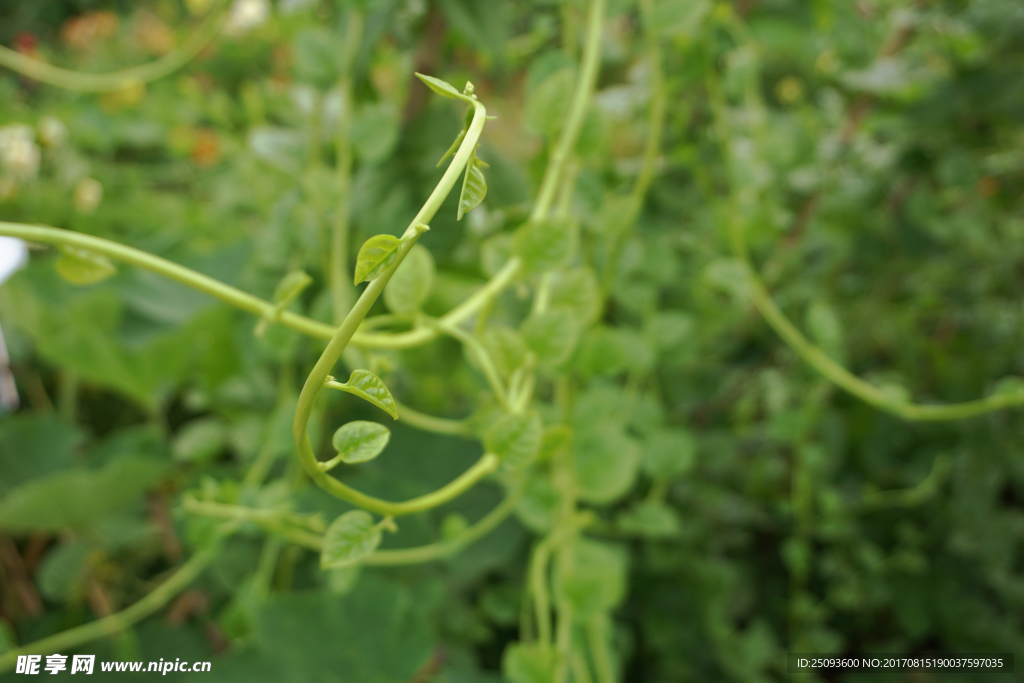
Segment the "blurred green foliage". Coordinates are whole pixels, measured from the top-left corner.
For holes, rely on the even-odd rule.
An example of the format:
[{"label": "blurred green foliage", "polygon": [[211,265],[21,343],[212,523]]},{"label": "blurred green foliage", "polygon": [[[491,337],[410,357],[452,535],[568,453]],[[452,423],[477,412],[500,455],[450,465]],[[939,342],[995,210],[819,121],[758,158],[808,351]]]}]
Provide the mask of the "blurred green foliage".
[{"label": "blurred green foliage", "polygon": [[[226,31],[181,70],[159,80],[96,95],[62,91],[4,70],[0,85],[0,220],[61,227],[143,249],[330,324],[330,229],[336,219],[337,118],[349,110],[352,165],[346,281],[365,238],[401,232],[441,175],[435,166],[463,125],[458,109],[413,78],[414,70],[474,86],[491,115],[479,153],[489,166],[484,202],[463,217],[453,192],[375,311],[406,327],[417,310],[437,317],[465,299],[516,254],[527,274],[495,300],[479,340],[507,385],[532,353],[538,367],[535,413],[499,418],[477,355],[447,337],[410,350],[366,350],[365,360],[399,401],[431,415],[469,419],[487,448],[513,461],[540,452],[512,518],[460,552],[423,565],[321,569],[319,553],[249,522],[224,542],[208,570],[160,616],[77,649],[103,658],[212,660],[217,681],[550,681],[558,665],[533,632],[538,588],[530,569],[548,552],[569,484],[583,503],[573,558],[542,578],[560,615],[571,614],[569,680],[634,681],[783,681],[786,653],[1024,653],[1024,427],[1014,409],[946,422],[907,422],[843,393],[809,366],[763,322],[733,244],[738,229],[779,308],[826,354],[898,402],[943,403],[1020,391],[1024,365],[1024,7],[1016,0],[656,0],[647,16],[661,50],[660,79],[648,59],[640,10],[628,0],[610,1],[602,27],[597,88],[574,147],[557,217],[527,221],[579,75],[587,6],[580,0],[275,0],[264,21]],[[334,519],[351,508],[308,484],[295,458],[291,430],[296,394],[323,344],[275,323],[254,334],[254,317],[143,269],[125,266],[99,284],[74,285],[104,276],[106,266],[41,248],[0,290],[0,317],[23,407],[0,419],[0,651],[80,625],[137,601],[213,534],[212,522],[188,514],[186,497]],[[114,70],[160,57],[182,43],[210,4],[200,0],[6,2],[0,9],[0,41],[29,56],[86,71]],[[391,441],[378,457],[345,470],[344,481],[388,500],[419,496],[456,478],[483,452],[477,440],[428,433],[387,418]],[[402,518],[382,549],[414,547],[457,536],[501,501],[502,474],[438,509]],[[328,453],[335,428],[352,420],[383,421],[379,410],[333,391],[310,424],[319,452]],[[668,103],[653,181],[637,216],[631,206],[658,88]],[[961,681],[968,673],[860,673],[828,681]],[[355,11],[365,16],[358,51],[347,63],[344,36]],[[301,269],[313,284],[274,295],[283,278]],[[532,312],[529,295],[544,287],[549,308]],[[558,469],[562,452],[573,452],[571,474]],[[351,66],[350,102],[339,86]]]}]

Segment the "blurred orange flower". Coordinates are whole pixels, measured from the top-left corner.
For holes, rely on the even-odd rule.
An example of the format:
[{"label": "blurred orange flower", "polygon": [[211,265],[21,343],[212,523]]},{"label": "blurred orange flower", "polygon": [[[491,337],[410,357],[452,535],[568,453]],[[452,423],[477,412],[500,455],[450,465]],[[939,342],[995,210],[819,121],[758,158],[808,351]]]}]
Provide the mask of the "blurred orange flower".
[{"label": "blurred orange flower", "polygon": [[191,154],[192,161],[198,168],[208,168],[217,164],[221,158],[221,151],[219,138],[215,130],[207,128],[200,128],[195,132],[195,136]]},{"label": "blurred orange flower", "polygon": [[119,19],[117,15],[108,11],[97,11],[67,20],[62,27],[61,32],[63,40],[71,47],[78,50],[88,50],[98,42],[112,37],[117,31],[119,27]]}]

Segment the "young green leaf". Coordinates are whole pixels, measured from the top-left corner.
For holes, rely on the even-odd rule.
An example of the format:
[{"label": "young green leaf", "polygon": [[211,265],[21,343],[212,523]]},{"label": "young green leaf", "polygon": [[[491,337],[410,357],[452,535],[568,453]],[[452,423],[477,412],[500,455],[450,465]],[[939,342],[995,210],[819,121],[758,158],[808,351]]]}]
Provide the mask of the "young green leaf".
[{"label": "young green leaf", "polygon": [[551,219],[527,222],[514,232],[514,253],[522,258],[526,269],[531,272],[543,272],[557,269],[568,260],[578,242],[578,230],[575,222],[569,219]]},{"label": "young green leaf", "polygon": [[480,166],[484,164],[476,158],[475,151],[467,166],[459,201],[457,220],[461,220],[463,215],[480,204],[486,195],[487,191],[486,181]]},{"label": "young green leaf", "polygon": [[338,457],[323,465],[323,469],[328,469],[327,465],[334,464],[338,461],[353,464],[369,461],[377,457],[386,446],[390,438],[390,429],[378,423],[366,421],[352,421],[337,429],[332,440],[333,447],[338,453]]},{"label": "young green leaf", "polygon": [[354,279],[354,284],[375,279],[388,267],[392,264],[397,256],[401,243],[400,239],[391,235],[382,234],[371,237],[364,242],[357,256]]},{"label": "young green leaf", "polygon": [[321,558],[321,568],[326,569],[335,569],[357,564],[373,552],[381,543],[381,529],[374,523],[371,514],[361,510],[353,510],[338,517],[328,528],[325,534]]},{"label": "young green leaf", "polygon": [[305,289],[312,283],[312,279],[308,274],[301,270],[296,270],[290,272],[280,281],[275,290],[273,299],[274,303],[287,305],[291,302]]},{"label": "young green leaf", "polygon": [[407,314],[415,312],[429,296],[434,283],[435,273],[435,263],[428,249],[418,244],[411,249],[402,263],[392,276],[383,293],[385,302],[392,313]]},{"label": "young green leaf", "polygon": [[526,414],[506,414],[489,427],[484,436],[484,443],[486,450],[499,456],[506,467],[512,469],[518,469],[530,463],[537,455],[540,448],[543,430],[541,419],[538,413],[532,411]]},{"label": "young green leaf", "polygon": [[434,92],[448,98],[461,100],[469,103],[473,103],[473,98],[463,94],[453,86],[442,80],[422,74],[416,73],[415,75]]},{"label": "young green leaf", "polygon": [[369,370],[357,369],[352,372],[348,381],[343,384],[330,379],[325,386],[347,392],[360,397],[385,411],[395,419],[398,420],[397,406],[390,392],[382,380]]},{"label": "young green leaf", "polygon": [[116,268],[106,256],[86,249],[64,245],[60,245],[61,254],[56,263],[56,270],[64,279],[73,284],[80,285],[85,285],[97,283],[111,276],[116,272]]}]

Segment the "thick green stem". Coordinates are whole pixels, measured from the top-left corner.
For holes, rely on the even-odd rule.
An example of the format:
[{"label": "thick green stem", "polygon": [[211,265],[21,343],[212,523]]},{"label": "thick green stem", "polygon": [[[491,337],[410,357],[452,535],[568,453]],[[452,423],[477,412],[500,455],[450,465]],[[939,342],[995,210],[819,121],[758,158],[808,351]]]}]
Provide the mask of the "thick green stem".
[{"label": "thick green stem", "polygon": [[27,77],[72,91],[89,92],[102,92],[116,90],[156,80],[178,69],[190,61],[219,34],[227,14],[221,11],[227,0],[218,0],[207,17],[188,40],[177,49],[150,63],[110,73],[84,73],[57,67],[21,54],[8,48],[0,46],[0,64]]},{"label": "thick green stem", "polygon": [[556,193],[565,166],[575,144],[584,119],[596,80],[600,59],[600,49],[601,27],[605,11],[605,0],[592,0],[588,9],[586,40],[582,61],[581,76],[577,82],[569,112],[556,145],[552,153],[541,184],[536,202],[531,212],[531,220],[538,221],[547,217]]}]

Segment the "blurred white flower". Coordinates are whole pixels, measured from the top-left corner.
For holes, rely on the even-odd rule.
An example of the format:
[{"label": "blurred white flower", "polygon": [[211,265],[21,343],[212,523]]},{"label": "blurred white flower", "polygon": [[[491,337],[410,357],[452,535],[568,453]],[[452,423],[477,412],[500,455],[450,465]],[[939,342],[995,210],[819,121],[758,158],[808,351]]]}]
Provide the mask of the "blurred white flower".
[{"label": "blurred white flower", "polygon": [[24,266],[27,262],[28,253],[26,245],[23,240],[16,238],[4,236],[0,236],[0,286],[16,271]]},{"label": "blurred white flower", "polygon": [[30,125],[16,123],[0,127],[0,161],[6,173],[21,181],[30,180],[38,174],[40,159],[40,150],[35,141],[35,131]]},{"label": "blurred white flower", "polygon": [[229,35],[239,35],[266,22],[270,14],[270,5],[269,0],[235,0],[224,28],[224,32]]},{"label": "blurred white flower", "polygon": [[[26,243],[21,239],[4,236],[0,236],[0,285],[10,278],[13,273],[24,266],[27,262],[28,254]],[[0,413],[16,410],[19,404],[18,395],[13,376],[10,371],[9,358],[2,331],[0,331]]]},{"label": "blurred white flower", "polygon": [[95,211],[102,198],[103,192],[103,187],[101,183],[95,179],[90,177],[85,177],[78,181],[74,188],[73,195],[73,206],[79,213],[89,214]]},{"label": "blurred white flower", "polygon": [[55,148],[62,146],[68,140],[68,130],[64,123],[58,118],[53,116],[44,116],[38,123],[38,129],[41,142],[48,147]]}]

